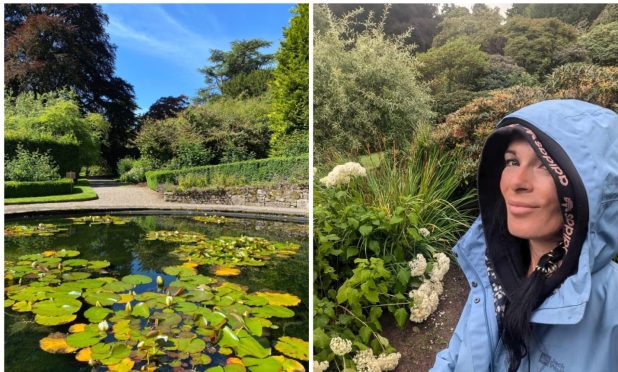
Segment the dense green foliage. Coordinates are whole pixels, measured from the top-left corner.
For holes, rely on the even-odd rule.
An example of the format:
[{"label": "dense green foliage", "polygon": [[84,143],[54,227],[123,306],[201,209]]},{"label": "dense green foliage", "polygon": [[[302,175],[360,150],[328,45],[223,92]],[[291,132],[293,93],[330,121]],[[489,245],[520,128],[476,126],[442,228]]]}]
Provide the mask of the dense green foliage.
[{"label": "dense green foliage", "polygon": [[233,179],[234,184],[249,184],[259,182],[270,182],[300,180],[308,180],[308,156],[299,156],[301,157],[283,158],[273,158],[247,161],[175,170],[165,170],[151,171],[146,173],[146,177],[148,185],[151,189],[157,190],[160,184],[172,184],[177,185],[179,181],[179,177],[187,177],[191,176],[199,178],[202,185],[205,186],[221,187],[226,186],[226,179],[229,185]]},{"label": "dense green foliage", "polygon": [[45,203],[63,202],[80,201],[84,201],[96,199],[98,197],[95,191],[90,186],[86,179],[78,179],[73,185],[73,189],[72,193],[68,194],[49,195],[41,196],[29,197],[5,198],[4,203],[6,205],[22,204]]},{"label": "dense green foliage", "polygon": [[[314,143],[318,160],[327,152],[332,151],[353,153],[385,147],[408,138],[418,123],[431,120],[434,115],[427,89],[419,81],[419,64],[412,54],[412,47],[404,42],[406,35],[387,37],[384,33],[382,24],[370,19],[363,31],[354,32],[351,17],[336,18],[326,9],[327,30],[316,32],[314,38]],[[378,139],[385,143],[376,143]]]},{"label": "dense green foliage", "polygon": [[158,120],[164,119],[173,116],[177,116],[177,114],[188,106],[189,102],[188,97],[184,95],[182,95],[175,97],[171,96],[163,97],[159,98],[156,102],[151,105],[146,113],[141,117],[144,118]]},{"label": "dense green foliage", "polygon": [[81,163],[79,155],[79,146],[76,141],[64,140],[59,140],[49,136],[41,138],[31,138],[26,136],[8,132],[5,135],[4,143],[5,147],[5,162],[15,158],[17,154],[17,148],[20,146],[30,152],[47,153],[58,167],[58,175],[64,175],[70,171],[78,172],[81,167]]},{"label": "dense green foliage", "polygon": [[618,21],[599,25],[594,27],[587,33],[581,36],[580,40],[588,51],[593,62],[600,65],[618,65]]},{"label": "dense green foliage", "polygon": [[460,37],[467,37],[472,44],[480,45],[481,49],[488,53],[500,53],[504,45],[504,38],[499,35],[499,29],[503,20],[498,8],[491,9],[487,5],[481,4],[474,4],[471,14],[466,7],[462,7],[461,12],[447,12],[438,26],[440,31],[433,39],[433,48],[439,47],[445,44],[450,40]]},{"label": "dense green foliage", "polygon": [[309,112],[308,108],[309,98],[309,4],[300,4],[292,10],[295,15],[290,21],[290,26],[284,30],[284,39],[275,56],[278,65],[273,72],[274,79],[271,84],[272,94],[272,110],[269,116],[270,121],[269,128],[271,132],[270,147],[270,156],[290,156],[303,154],[308,152],[309,144]]},{"label": "dense green foliage", "polygon": [[556,18],[566,23],[576,26],[584,28],[590,25],[605,8],[607,4],[543,4],[539,3],[533,4],[515,4],[507,11],[507,15],[512,16],[522,16],[530,18]]},{"label": "dense green foliage", "polygon": [[5,162],[4,174],[7,181],[45,181],[54,180],[60,178],[58,166],[54,164],[53,159],[47,154],[42,154],[36,151],[31,152],[18,145],[15,156],[11,159]]},{"label": "dense green foliage", "polygon": [[93,4],[7,4],[5,8],[5,63],[6,94],[15,97],[25,92],[31,92],[36,95],[68,88],[73,89],[77,96],[76,103],[83,112],[101,113],[110,126],[108,141],[102,148],[103,157],[113,166],[118,159],[126,154],[128,144],[132,137],[136,121],[134,111],[137,107],[134,98],[133,87],[122,79],[114,75],[115,51],[104,28],[109,19],[103,12],[100,6]]},{"label": "dense green foliage", "polygon": [[429,81],[434,93],[441,92],[451,92],[455,90],[468,89],[475,89],[477,81],[489,67],[487,53],[480,50],[480,45],[471,43],[470,39],[463,37],[447,41],[444,45],[432,48],[428,51],[419,55],[418,59],[421,64],[420,70],[425,80]]},{"label": "dense green foliage", "polygon": [[50,181],[25,182],[11,181],[5,181],[4,186],[5,197],[8,198],[32,197],[54,195],[69,194],[73,192],[73,179],[62,179]]},{"label": "dense green foliage", "polygon": [[547,19],[536,19],[520,17],[516,17],[511,19],[507,22],[503,31],[507,40],[504,49],[504,55],[510,57],[519,65],[523,67],[531,74],[541,77],[557,66],[557,53],[564,48],[576,40],[577,34],[575,28],[556,19],[551,18]]}]

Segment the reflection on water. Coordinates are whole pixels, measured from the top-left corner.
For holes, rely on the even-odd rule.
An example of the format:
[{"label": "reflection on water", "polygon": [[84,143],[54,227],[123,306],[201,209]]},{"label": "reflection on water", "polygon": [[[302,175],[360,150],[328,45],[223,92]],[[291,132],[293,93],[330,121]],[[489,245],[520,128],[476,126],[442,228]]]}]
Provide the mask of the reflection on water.
[{"label": "reflection on water", "polygon": [[[303,300],[295,309],[296,317],[278,320],[279,329],[271,331],[270,339],[275,340],[280,336],[287,335],[308,340],[308,248],[307,225],[269,221],[245,219],[232,220],[222,225],[208,225],[198,222],[187,216],[132,216],[130,223],[123,225],[73,225],[70,220],[56,218],[23,220],[16,222],[7,222],[7,225],[37,225],[42,222],[66,226],[68,230],[54,236],[12,237],[5,237],[5,259],[13,259],[21,255],[49,250],[77,250],[81,252],[80,258],[91,260],[107,260],[111,262],[109,270],[113,276],[121,277],[128,274],[163,275],[167,281],[172,278],[162,273],[162,268],[180,263],[170,252],[177,244],[158,241],[148,241],[144,239],[147,232],[156,230],[187,231],[202,233],[211,238],[222,236],[257,236],[273,241],[291,241],[301,245],[299,252],[293,256],[285,259],[273,259],[262,267],[242,267],[240,276],[221,279],[247,286],[249,291],[268,290],[285,291],[296,295]],[[34,323],[32,314],[22,314],[5,308],[5,371],[91,371],[91,366],[73,360],[74,355],[57,355],[46,353],[39,348],[39,340],[52,332],[67,332],[68,326],[45,327]],[[200,274],[211,275],[207,267],[200,267]]]}]

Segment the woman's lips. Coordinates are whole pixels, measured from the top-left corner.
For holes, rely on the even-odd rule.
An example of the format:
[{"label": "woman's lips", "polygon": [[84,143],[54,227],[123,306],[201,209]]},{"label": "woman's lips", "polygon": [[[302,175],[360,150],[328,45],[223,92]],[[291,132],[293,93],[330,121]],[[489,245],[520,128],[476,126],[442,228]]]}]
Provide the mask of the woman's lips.
[{"label": "woman's lips", "polygon": [[529,214],[533,212],[536,208],[536,207],[524,204],[516,203],[509,203],[508,205],[508,209],[509,213],[515,216],[521,216]]}]

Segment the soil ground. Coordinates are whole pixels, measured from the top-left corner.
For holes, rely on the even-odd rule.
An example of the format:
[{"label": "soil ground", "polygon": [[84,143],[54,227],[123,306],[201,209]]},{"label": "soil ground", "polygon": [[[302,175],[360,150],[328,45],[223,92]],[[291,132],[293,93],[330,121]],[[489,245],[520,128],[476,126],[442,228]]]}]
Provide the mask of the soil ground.
[{"label": "soil ground", "polygon": [[384,336],[390,341],[391,345],[401,353],[401,358],[396,372],[416,372],[427,371],[433,366],[436,353],[447,347],[452,334],[457,324],[469,292],[469,286],[463,273],[458,266],[451,264],[451,268],[444,278],[444,292],[440,299],[439,308],[424,322],[419,324],[408,322],[403,329],[398,328],[392,317],[384,317],[383,322]]}]

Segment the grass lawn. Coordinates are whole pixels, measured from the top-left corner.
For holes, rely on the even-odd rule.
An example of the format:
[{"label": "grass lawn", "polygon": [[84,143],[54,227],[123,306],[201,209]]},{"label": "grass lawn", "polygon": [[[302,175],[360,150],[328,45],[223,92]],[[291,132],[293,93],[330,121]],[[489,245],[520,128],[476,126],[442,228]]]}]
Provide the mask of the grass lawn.
[{"label": "grass lawn", "polygon": [[56,202],[60,202],[83,201],[97,199],[97,194],[89,185],[88,181],[84,179],[79,179],[74,186],[73,193],[69,194],[45,196],[13,198],[7,198],[3,201],[5,205],[18,204],[45,203]]}]

